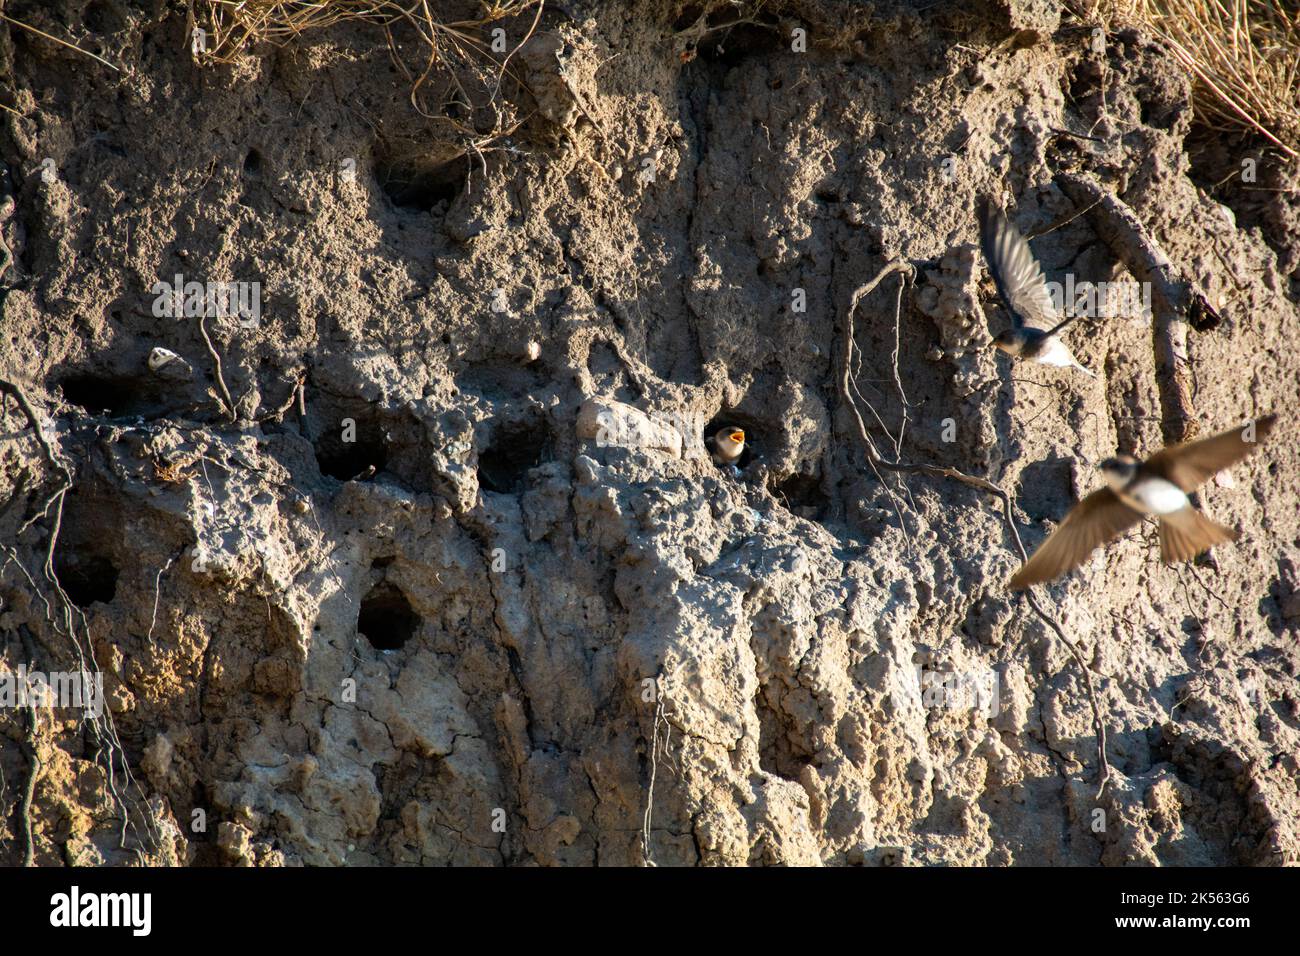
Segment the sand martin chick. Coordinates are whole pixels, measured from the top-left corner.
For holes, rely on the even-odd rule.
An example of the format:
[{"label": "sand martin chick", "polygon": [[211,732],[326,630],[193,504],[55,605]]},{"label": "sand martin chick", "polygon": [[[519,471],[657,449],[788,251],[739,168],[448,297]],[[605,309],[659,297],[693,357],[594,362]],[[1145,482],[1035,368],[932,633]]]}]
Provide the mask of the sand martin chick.
[{"label": "sand martin chick", "polygon": [[1237,540],[1238,533],[1205,517],[1190,504],[1187,495],[1222,470],[1247,457],[1270,432],[1277,416],[1267,415],[1252,424],[1197,441],[1167,447],[1142,463],[1126,455],[1108,459],[1099,466],[1109,485],[1088,495],[1071,510],[1062,523],[1010,580],[1010,589],[1017,590],[1058,577],[1082,564],[1094,549],[1124,532],[1148,515],[1158,519],[1161,556],[1166,564],[1187,560],[1220,543]]},{"label": "sand martin chick", "polygon": [[999,210],[995,209],[986,197],[977,203],[982,249],[1000,296],[1012,320],[1013,328],[994,337],[993,344],[1011,357],[1052,366],[1077,368],[1092,377],[1092,372],[1080,364],[1058,336],[1077,316],[1061,320],[1048,290],[1043,273],[1028,244]]},{"label": "sand martin chick", "polygon": [[720,465],[737,465],[745,448],[745,434],[742,429],[732,426],[727,426],[720,429],[707,442],[714,462]]}]

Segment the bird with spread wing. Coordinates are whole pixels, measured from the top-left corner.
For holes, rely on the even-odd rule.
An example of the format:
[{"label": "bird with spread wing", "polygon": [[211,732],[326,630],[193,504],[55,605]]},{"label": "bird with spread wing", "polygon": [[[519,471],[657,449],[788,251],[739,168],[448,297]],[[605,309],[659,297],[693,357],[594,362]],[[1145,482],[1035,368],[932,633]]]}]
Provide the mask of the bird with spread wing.
[{"label": "bird with spread wing", "polygon": [[1111,457],[1099,465],[1109,485],[1090,494],[1075,506],[1061,524],[1015,574],[1008,585],[1015,591],[1055,578],[1081,565],[1096,548],[1121,534],[1149,515],[1158,518],[1161,557],[1167,564],[1187,560],[1220,543],[1236,540],[1239,533],[1209,519],[1189,503],[1188,495],[1220,471],[1244,459],[1270,434],[1277,417],[1269,414],[1241,427],[1201,440],[1168,447],[1142,462],[1128,456]]},{"label": "bird with spread wing", "polygon": [[1047,287],[1041,267],[1033,255],[1027,242],[987,198],[981,198],[977,207],[982,249],[1000,296],[1012,320],[1012,328],[997,335],[992,343],[1011,357],[1049,366],[1077,368],[1092,377],[1092,372],[1080,364],[1059,336],[1060,332],[1079,316],[1060,318]]}]

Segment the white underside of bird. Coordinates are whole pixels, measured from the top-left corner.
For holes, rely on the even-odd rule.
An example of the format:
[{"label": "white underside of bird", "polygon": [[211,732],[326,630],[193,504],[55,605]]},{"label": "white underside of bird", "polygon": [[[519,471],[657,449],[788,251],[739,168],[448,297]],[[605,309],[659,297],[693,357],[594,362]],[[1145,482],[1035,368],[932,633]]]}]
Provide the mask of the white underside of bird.
[{"label": "white underside of bird", "polygon": [[1090,376],[1094,376],[1093,372],[1080,363],[1065,344],[1059,339],[1053,336],[1048,341],[1041,354],[1031,360],[1038,363],[1056,367],[1071,367],[1079,369]]},{"label": "white underside of bird", "polygon": [[1163,479],[1151,477],[1140,481],[1128,487],[1112,485],[1117,495],[1126,505],[1142,513],[1161,516],[1172,514],[1189,506],[1188,496],[1173,483]]},{"label": "white underside of bird", "polygon": [[982,248],[991,274],[1012,321],[1012,329],[994,339],[994,345],[1016,358],[1054,367],[1078,369],[1091,377],[1095,374],[1081,364],[1058,336],[1059,332],[1075,321],[1078,316],[1061,317],[1048,289],[1042,269],[1026,241],[1001,212],[982,199],[978,212]]}]

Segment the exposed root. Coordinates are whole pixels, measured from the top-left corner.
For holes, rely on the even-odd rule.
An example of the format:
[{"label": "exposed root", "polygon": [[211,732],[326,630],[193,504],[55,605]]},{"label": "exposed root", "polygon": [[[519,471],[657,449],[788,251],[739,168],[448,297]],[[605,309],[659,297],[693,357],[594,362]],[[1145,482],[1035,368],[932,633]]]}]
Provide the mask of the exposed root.
[{"label": "exposed root", "polygon": [[44,427],[42,420],[19,385],[0,378],[0,394],[12,395],[26,418],[44,455],[54,469],[60,473],[61,479],[60,485],[45,501],[40,511],[28,519],[19,529],[20,535],[36,521],[44,517],[54,503],[58,499],[72,486],[73,478],[70,470],[55,453]]},{"label": "exposed root", "polygon": [[[72,601],[61,585],[54,564],[55,551],[62,523],[64,498],[73,481],[72,472],[56,453],[40,417],[19,385],[0,378],[0,394],[12,395],[32,427],[43,454],[61,477],[60,484],[46,500],[43,509],[24,523],[19,533],[44,516],[53,513],[43,564],[43,573],[59,600],[59,610],[57,614],[13,548],[6,547],[6,568],[10,562],[20,569],[32,591],[44,606],[46,619],[56,634],[67,637],[77,658],[79,670],[87,674],[99,674],[85,615]],[[89,724],[99,750],[103,754],[109,792],[123,815],[119,845],[126,849],[126,833],[129,826],[133,829],[127,797],[118,784],[116,769],[120,765],[128,787],[133,786],[134,782],[110,713],[105,711],[103,717],[89,717]],[[36,721],[34,711],[30,718],[24,750],[32,768],[23,799],[24,826],[30,831],[30,805],[40,768],[35,746]],[[24,851],[24,860],[30,860],[34,851],[29,832]],[[145,815],[152,835],[157,838],[151,815]],[[85,632],[84,648],[78,632]]]},{"label": "exposed root", "polygon": [[656,865],[652,859],[650,845],[655,785],[657,772],[659,741],[659,728],[662,723],[666,723],[664,716],[664,695],[660,679],[656,677],[656,705],[653,724],[650,759],[650,777],[648,787],[646,807],[643,819],[642,838],[642,852],[644,864],[650,868]]},{"label": "exposed root", "polygon": [[[920,463],[892,462],[883,458],[866,428],[864,419],[852,395],[851,374],[854,333],[854,315],[861,300],[887,276],[895,272],[911,272],[914,267],[902,260],[892,260],[871,280],[853,292],[843,323],[844,347],[842,351],[839,388],[842,399],[857,424],[857,433],[872,468],[902,473],[917,473],[935,477],[949,478],[998,497],[1001,501],[1006,522],[1022,562],[1029,559],[1014,519],[1014,501],[1010,493],[991,481],[964,473],[954,468]],[[1107,735],[1091,673],[1076,644],[1070,641],[1057,621],[1045,611],[1031,589],[1025,592],[1030,607],[1067,648],[1082,672],[1093,716],[1098,750],[1098,799],[1102,795],[1110,778],[1110,769],[1106,752]]]},{"label": "exposed root", "polygon": [[214,363],[214,373],[216,381],[221,391],[222,402],[231,422],[235,421],[237,417],[236,406],[224,379],[221,358],[213,344],[206,327],[204,317],[201,313],[198,318],[199,328],[209,353]]},{"label": "exposed root", "polygon": [[[841,380],[841,390],[851,411],[856,419],[860,435],[865,439],[869,451],[868,459],[873,471],[888,495],[900,523],[900,527],[911,549],[912,539],[902,512],[901,500],[880,472],[879,467],[883,459],[866,429],[858,404],[850,395],[850,391],[854,392],[871,413],[882,429],[889,435],[889,431],[873,405],[862,395],[852,371],[856,347],[853,326],[853,317],[862,298],[869,294],[886,277],[894,272],[913,273],[913,266],[896,259],[886,265],[876,277],[853,292],[848,310]],[[901,449],[901,432],[899,441],[894,444]]]},{"label": "exposed root", "polygon": [[[18,809],[19,826],[22,839],[22,867],[31,867],[35,865],[35,844],[31,816],[31,810],[37,785],[44,768],[44,764],[39,755],[38,742],[38,715],[33,703],[29,701],[26,710],[27,724],[21,746],[22,752],[28,766],[28,771]],[[30,640],[25,637],[24,640],[29,658],[33,656],[30,647]]]},{"label": "exposed root", "polygon": [[1153,346],[1162,414],[1162,435],[1167,445],[1195,438],[1197,427],[1193,399],[1193,385],[1187,360],[1186,334],[1188,324],[1199,331],[1210,331],[1222,321],[1202,291],[1194,282],[1184,277],[1129,207],[1086,174],[1059,174],[1055,180],[1064,193],[1079,207],[1089,205],[1088,217],[1097,234],[1139,282],[1150,283],[1153,317]]}]

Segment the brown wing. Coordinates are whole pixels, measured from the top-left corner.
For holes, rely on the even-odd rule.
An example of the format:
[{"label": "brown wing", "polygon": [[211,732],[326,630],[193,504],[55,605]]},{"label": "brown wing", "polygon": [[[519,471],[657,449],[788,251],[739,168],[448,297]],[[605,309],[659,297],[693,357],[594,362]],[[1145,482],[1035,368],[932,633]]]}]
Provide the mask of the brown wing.
[{"label": "brown wing", "polygon": [[1159,522],[1159,535],[1161,556],[1165,563],[1170,564],[1191,559],[1217,544],[1237,540],[1239,533],[1235,530],[1214,522],[1193,508],[1188,506],[1170,514],[1161,515]]},{"label": "brown wing", "polygon": [[1092,493],[1079,502],[1055,531],[1017,572],[1008,584],[1012,590],[1022,590],[1033,584],[1050,580],[1073,569],[1085,561],[1095,548],[1125,531],[1141,520],[1142,515],[1121,502],[1108,487]]},{"label": "brown wing", "polygon": [[1186,493],[1190,493],[1218,472],[1242,460],[1255,450],[1271,431],[1276,419],[1276,415],[1267,415],[1255,421],[1253,441],[1244,440],[1248,426],[1230,430],[1205,439],[1169,447],[1154,455],[1148,460],[1147,465],[1165,474]]},{"label": "brown wing", "polygon": [[985,198],[980,200],[977,212],[980,227],[981,245],[991,274],[1016,328],[1026,325],[1045,331],[1057,326],[1060,320],[1039,265],[1026,242],[1000,211]]}]

